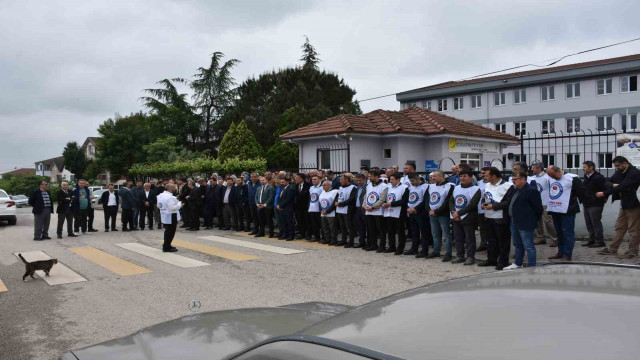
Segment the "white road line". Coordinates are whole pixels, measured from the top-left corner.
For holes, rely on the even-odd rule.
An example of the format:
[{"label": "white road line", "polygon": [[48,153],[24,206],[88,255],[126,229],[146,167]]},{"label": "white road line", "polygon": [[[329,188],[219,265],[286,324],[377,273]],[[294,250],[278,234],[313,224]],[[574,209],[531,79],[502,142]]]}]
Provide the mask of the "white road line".
[{"label": "white road line", "polygon": [[[36,271],[36,274],[43,279],[50,285],[59,285],[63,284],[87,281],[88,280],[67,267],[58,260],[58,264],[54,264],[50,272],[50,276],[46,276],[45,271]],[[52,258],[42,251],[31,251],[29,252],[24,252],[20,253],[24,257],[27,262],[31,262],[41,260],[47,260]],[[28,281],[29,277],[25,280]],[[18,253],[15,253],[16,257]]]},{"label": "white road line", "polygon": [[265,251],[280,254],[287,255],[300,253],[304,253],[306,251],[268,245],[246,241],[216,236],[207,236],[198,238],[202,239],[222,243],[233,245]]},{"label": "white road line", "polygon": [[128,250],[174,265],[183,268],[189,268],[193,267],[206,266],[210,264],[172,253],[164,252],[160,249],[151,247],[137,243],[122,243],[115,245]]}]

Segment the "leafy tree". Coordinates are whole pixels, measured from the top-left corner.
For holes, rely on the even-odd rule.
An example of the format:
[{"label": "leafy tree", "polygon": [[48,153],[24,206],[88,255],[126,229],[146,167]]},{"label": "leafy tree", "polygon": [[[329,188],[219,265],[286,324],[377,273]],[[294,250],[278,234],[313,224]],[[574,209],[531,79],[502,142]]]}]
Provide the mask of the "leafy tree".
[{"label": "leafy tree", "polygon": [[146,161],[146,154],[144,150],[144,145],[150,143],[150,131],[148,119],[143,113],[137,113],[124,117],[116,115],[115,119],[109,119],[99,126],[98,131],[102,137],[98,139],[98,148],[97,157],[99,166],[110,170],[112,177],[118,178],[123,175],[128,175],[128,169],[135,163],[141,163]]},{"label": "leafy tree", "polygon": [[73,141],[67,143],[62,154],[64,158],[64,166],[73,174],[78,178],[82,177],[87,165],[85,160],[85,156],[83,151],[81,147],[79,147],[77,142]]},{"label": "leafy tree", "polygon": [[[87,165],[85,170],[83,173],[82,177],[88,180],[95,180],[97,177],[101,172],[101,170],[96,161],[87,161]],[[81,178],[77,176],[76,176],[76,178]]]},{"label": "leafy tree", "polygon": [[[50,182],[51,179],[49,177],[34,175],[18,175],[11,174],[3,176],[3,179],[0,179],[0,188],[4,190],[9,194],[16,195],[25,195],[29,196],[34,190],[38,189],[41,181],[45,181]],[[56,195],[52,192],[52,196]],[[51,191],[51,187],[49,190]]]},{"label": "leafy tree", "polygon": [[150,163],[166,161],[173,161],[177,157],[177,153],[180,151],[180,147],[177,145],[177,141],[176,137],[172,136],[168,136],[163,138],[158,139],[155,141],[143,146],[143,148],[146,154],[146,160]]},{"label": "leafy tree", "polygon": [[230,88],[236,85],[235,80],[231,75],[231,70],[240,61],[236,59],[231,59],[227,61],[221,66],[221,60],[225,55],[220,52],[214,52],[211,58],[211,62],[208,68],[200,67],[194,77],[196,78],[188,84],[193,91],[193,96],[194,106],[198,111],[204,123],[204,130],[202,136],[205,149],[209,148],[214,136],[213,126],[234,102],[236,90]]},{"label": "leafy tree", "polygon": [[305,43],[301,47],[303,51],[303,56],[299,59],[304,63],[303,67],[309,69],[318,70],[318,63],[320,62],[319,55],[315,49],[310,43],[309,38],[305,35]]},{"label": "leafy tree", "polygon": [[237,124],[232,123],[229,129],[225,134],[222,140],[218,153],[218,159],[222,162],[233,158],[246,159],[259,158],[262,154],[263,150],[253,134],[244,121],[242,121]]}]

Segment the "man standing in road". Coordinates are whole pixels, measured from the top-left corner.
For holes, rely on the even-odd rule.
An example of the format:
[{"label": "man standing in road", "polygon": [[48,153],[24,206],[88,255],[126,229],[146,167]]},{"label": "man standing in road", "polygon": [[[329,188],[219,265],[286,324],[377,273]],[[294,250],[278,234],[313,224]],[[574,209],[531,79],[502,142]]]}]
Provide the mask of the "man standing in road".
[{"label": "man standing in road", "polygon": [[585,189],[585,196],[583,204],[585,222],[589,233],[589,241],[582,244],[582,246],[587,246],[591,248],[596,248],[605,247],[603,235],[602,214],[607,198],[599,198],[595,195],[599,192],[604,192],[606,189],[606,182],[605,177],[595,170],[595,163],[592,161],[585,161],[583,164],[584,178],[583,182]]},{"label": "man standing in road", "polygon": [[487,260],[479,263],[478,266],[495,266],[495,270],[501,270],[511,264],[509,259],[511,239],[510,228],[510,220],[507,212],[509,204],[513,191],[513,184],[505,181],[501,177],[500,171],[495,167],[490,167],[488,171],[488,183],[485,184],[482,207],[485,212],[485,221],[488,238],[488,249]]},{"label": "man standing in road", "polygon": [[139,223],[139,229],[144,231],[145,225],[145,217],[149,221],[147,225],[149,230],[153,230],[153,210],[156,204],[157,199],[155,194],[151,189],[151,183],[145,183],[143,189],[140,193],[140,197],[139,200],[140,204]]},{"label": "man standing in road", "polygon": [[115,226],[118,209],[119,201],[119,193],[114,190],[114,185],[109,183],[108,191],[104,191],[101,196],[101,201],[103,205],[105,233],[109,231],[109,224],[112,231],[119,231]]},{"label": "man standing in road", "polygon": [[133,231],[133,213],[134,201],[133,196],[130,189],[131,183],[130,181],[125,181],[124,186],[120,189],[119,194],[120,195],[122,214],[121,212],[122,231],[125,232]]},{"label": "man standing in road", "polygon": [[163,252],[176,252],[178,249],[170,245],[175,235],[177,224],[180,219],[180,215],[179,211],[182,205],[173,194],[175,188],[175,184],[169,184],[165,187],[165,191],[157,197],[157,203],[161,213],[161,220],[165,227],[163,248]]},{"label": "man standing in road", "polygon": [[51,199],[51,195],[48,189],[48,183],[45,181],[41,181],[40,184],[39,189],[34,190],[28,200],[29,205],[32,206],[32,212],[34,215],[34,241],[48,240],[51,239],[48,235],[48,231],[50,223],[50,217],[53,210],[53,203]]},{"label": "man standing in road", "polygon": [[310,227],[307,221],[308,216],[307,212],[309,204],[310,194],[309,190],[311,185],[307,181],[306,175],[302,173],[299,173],[294,175],[295,183],[295,214],[297,233],[296,239],[310,239],[311,233]]},{"label": "man standing in road", "polygon": [[571,261],[573,249],[575,244],[575,215],[580,212],[579,201],[584,201],[584,189],[583,184],[577,176],[570,174],[564,174],[562,170],[556,166],[549,166],[547,170],[547,175],[551,178],[549,196],[548,212],[551,214],[556,232],[558,235],[558,253],[548,259],[561,259],[565,261]]},{"label": "man standing in road", "polygon": [[250,174],[250,180],[247,185],[248,191],[248,198],[250,214],[251,218],[251,222],[253,226],[253,229],[250,235],[257,235],[259,232],[259,223],[255,198],[257,189],[261,186],[258,175],[255,171]]},{"label": "man standing in road", "polygon": [[137,181],[136,186],[131,188],[131,192],[133,199],[133,225],[132,230],[138,230],[139,226],[139,219],[142,205],[143,185],[142,181]]},{"label": "man standing in road", "polygon": [[307,239],[309,241],[315,241],[317,242],[321,240],[320,234],[321,224],[321,211],[319,205],[319,198],[322,193],[323,189],[321,185],[321,178],[317,175],[312,175],[311,180],[312,185],[309,189],[309,200],[307,212],[308,212],[308,225],[310,229],[310,233]]},{"label": "man standing in road", "polygon": [[351,173],[343,173],[340,178],[341,187],[338,190],[338,198],[335,204],[335,211],[341,233],[341,239],[337,244],[337,246],[343,246],[346,248],[351,248],[354,246],[355,232],[353,219],[353,215],[355,211],[355,207],[357,191],[356,187],[351,184]]},{"label": "man standing in road", "polygon": [[259,232],[254,237],[261,237],[265,236],[265,227],[269,226],[269,238],[274,238],[273,209],[275,193],[274,188],[268,184],[268,179],[263,175],[260,179],[261,186],[256,190],[256,206],[258,210],[259,224]]},{"label": "man standing in road", "polygon": [[441,262],[447,262],[452,260],[452,247],[451,232],[449,228],[450,220],[450,215],[449,201],[455,186],[451,183],[446,181],[442,171],[438,170],[431,173],[434,183],[429,185],[428,192],[429,200],[429,220],[431,224],[431,228],[433,240],[433,250],[431,254],[426,257],[430,259],[440,257],[440,253],[443,242],[444,242],[445,253]]},{"label": "man standing in road", "polygon": [[543,207],[543,214],[540,218],[536,232],[536,239],[534,242],[536,245],[547,244],[546,238],[550,238],[550,247],[557,247],[557,235],[550,214],[547,213],[547,206],[549,202],[549,189],[550,179],[545,171],[543,162],[534,162],[531,167],[532,169],[533,175],[530,180],[534,180],[536,182],[536,186],[541,196]]},{"label": "man standing in road", "polygon": [[81,230],[83,234],[91,234],[87,232],[88,210],[91,206],[90,194],[89,190],[85,187],[87,183],[82,179],[80,179],[77,184],[77,188],[73,192],[74,198],[72,202],[72,208],[74,212],[75,217],[74,222],[74,232],[77,233]]},{"label": "man standing in road", "polygon": [[459,174],[460,184],[455,187],[452,195],[449,201],[449,208],[451,212],[451,217],[457,256],[451,263],[464,263],[464,265],[473,265],[475,261],[476,240],[475,235],[478,219],[478,205],[480,201],[481,192],[478,186],[474,185],[472,179],[473,175],[470,170],[462,170]]},{"label": "man standing in road", "polygon": [[57,229],[57,238],[61,240],[62,236],[63,226],[66,219],[67,225],[67,231],[68,237],[74,237],[78,236],[73,233],[73,220],[72,205],[73,195],[69,188],[68,182],[61,182],[61,188],[57,192],[58,208],[57,206],[56,213],[58,214]]}]

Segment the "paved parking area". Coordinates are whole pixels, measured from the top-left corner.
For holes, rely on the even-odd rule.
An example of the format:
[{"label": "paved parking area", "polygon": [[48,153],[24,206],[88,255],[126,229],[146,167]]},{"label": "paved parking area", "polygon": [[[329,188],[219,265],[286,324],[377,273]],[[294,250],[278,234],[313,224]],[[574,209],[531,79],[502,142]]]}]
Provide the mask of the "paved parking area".
[{"label": "paved parking area", "polygon": [[[401,291],[439,281],[493,270],[470,266],[456,265],[406,256],[366,252],[359,249],[334,248],[302,241],[288,242],[262,238],[257,240],[245,234],[212,230],[195,232],[178,231],[175,244],[180,251],[174,255],[157,251],[161,247],[162,230],[100,233],[85,236],[38,242],[32,240],[32,218],[28,209],[21,209],[17,226],[0,225],[0,350],[0,359],[53,359],[68,350],[89,345],[129,334],[147,326],[190,314],[189,305],[193,299],[201,303],[200,312],[247,307],[274,306],[307,301],[322,301],[358,305]],[[83,280],[51,285],[39,277],[22,282],[24,266],[14,253],[39,251],[56,259]],[[599,256],[592,250],[577,245],[575,260],[624,262],[616,258]],[[556,250],[543,245],[538,247],[541,261]],[[96,210],[96,229],[103,229],[102,212]],[[638,261],[626,259],[625,264]],[[55,214],[50,223],[56,224]]]}]

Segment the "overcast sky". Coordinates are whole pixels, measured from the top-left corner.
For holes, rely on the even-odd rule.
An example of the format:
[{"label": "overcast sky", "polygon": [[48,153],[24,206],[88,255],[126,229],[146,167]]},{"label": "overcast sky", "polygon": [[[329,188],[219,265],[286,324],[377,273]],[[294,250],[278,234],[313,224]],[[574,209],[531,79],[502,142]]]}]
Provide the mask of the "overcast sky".
[{"label": "overcast sky", "polygon": [[[219,51],[242,61],[232,74],[239,82],[268,70],[298,64],[303,36],[307,35],[320,54],[322,68],[338,73],[356,92],[359,100],[556,57],[573,52],[640,37],[640,2],[636,1],[382,1],[270,1],[266,0],[246,1],[22,1],[0,0],[0,171],[21,167],[33,167],[34,161],[60,156],[67,141],[82,143],[87,136],[96,136],[98,125],[116,113],[125,114],[141,110],[142,90],[165,78],[190,77],[199,66],[207,66],[212,52]],[[640,41],[567,59],[562,64],[640,53]],[[363,111],[400,108],[394,96],[362,103]]]}]

